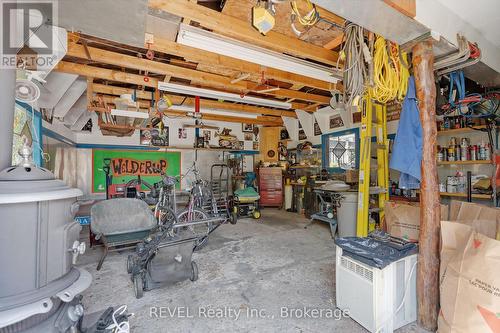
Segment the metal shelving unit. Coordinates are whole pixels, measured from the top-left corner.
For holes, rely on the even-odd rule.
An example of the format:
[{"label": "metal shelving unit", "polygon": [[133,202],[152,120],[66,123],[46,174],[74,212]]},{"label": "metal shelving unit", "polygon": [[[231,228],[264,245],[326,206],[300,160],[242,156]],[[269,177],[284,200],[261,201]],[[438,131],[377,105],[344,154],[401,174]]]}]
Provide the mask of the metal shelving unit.
[{"label": "metal shelving unit", "polygon": [[[490,160],[451,161],[445,161],[437,162],[438,166],[445,167],[457,167],[465,168],[484,165],[483,166],[492,165],[492,170],[490,174],[491,180],[492,194],[486,194],[472,193],[472,199],[483,200],[491,200],[495,206],[498,206],[497,198],[496,175],[496,156],[498,153],[498,140],[497,142],[498,131],[497,127],[494,127],[492,135],[493,139],[492,154],[492,159]],[[438,136],[442,137],[459,135],[486,134],[487,125],[476,126],[463,128],[438,131]],[[456,193],[440,192],[440,196],[444,197],[467,198],[467,193]]]}]

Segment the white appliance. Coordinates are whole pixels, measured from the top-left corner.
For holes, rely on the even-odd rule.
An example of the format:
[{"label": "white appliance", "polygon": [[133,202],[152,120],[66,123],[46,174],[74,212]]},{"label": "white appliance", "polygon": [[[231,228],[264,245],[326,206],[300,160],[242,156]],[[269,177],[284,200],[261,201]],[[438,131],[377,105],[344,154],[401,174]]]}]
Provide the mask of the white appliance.
[{"label": "white appliance", "polygon": [[336,297],[337,307],[348,312],[350,317],[371,332],[391,332],[416,320],[416,308],[417,304],[416,291],[416,270],[417,254],[406,257],[390,264],[383,269],[372,267],[344,255],[342,249],[336,246]]}]

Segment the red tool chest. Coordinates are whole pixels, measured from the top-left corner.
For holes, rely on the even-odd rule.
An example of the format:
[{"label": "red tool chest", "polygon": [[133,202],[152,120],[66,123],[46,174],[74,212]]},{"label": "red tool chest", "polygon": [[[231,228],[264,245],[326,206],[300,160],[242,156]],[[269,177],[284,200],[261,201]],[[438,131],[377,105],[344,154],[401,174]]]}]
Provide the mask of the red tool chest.
[{"label": "red tool chest", "polygon": [[282,169],[278,167],[264,167],[259,169],[259,184],[260,204],[261,206],[280,207],[282,206],[283,198],[283,190],[282,173]]}]

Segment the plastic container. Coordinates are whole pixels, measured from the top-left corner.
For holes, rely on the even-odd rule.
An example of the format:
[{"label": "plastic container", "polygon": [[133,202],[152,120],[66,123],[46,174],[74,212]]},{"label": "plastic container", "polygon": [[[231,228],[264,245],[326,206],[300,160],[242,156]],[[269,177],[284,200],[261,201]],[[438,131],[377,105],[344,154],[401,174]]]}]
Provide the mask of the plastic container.
[{"label": "plastic container", "polygon": [[358,192],[339,192],[346,198],[341,201],[341,204],[337,211],[338,233],[339,237],[355,237],[356,235],[357,212],[358,200]]}]

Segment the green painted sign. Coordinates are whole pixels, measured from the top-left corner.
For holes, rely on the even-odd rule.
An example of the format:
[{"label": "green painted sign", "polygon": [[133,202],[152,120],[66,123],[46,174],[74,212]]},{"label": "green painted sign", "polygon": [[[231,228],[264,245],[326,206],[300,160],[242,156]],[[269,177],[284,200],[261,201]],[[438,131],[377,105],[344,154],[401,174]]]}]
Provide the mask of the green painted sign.
[{"label": "green painted sign", "polygon": [[[181,152],[166,152],[135,150],[111,150],[93,149],[92,156],[93,173],[92,178],[92,188],[94,193],[102,193],[106,191],[106,177],[103,168],[105,159],[111,159],[110,168],[113,179],[112,184],[122,184],[138,177],[140,175],[141,179],[151,184],[154,184],[162,179],[158,170],[166,171],[166,174],[170,176],[179,176],[181,172]],[[178,189],[180,184],[176,184]]]}]

